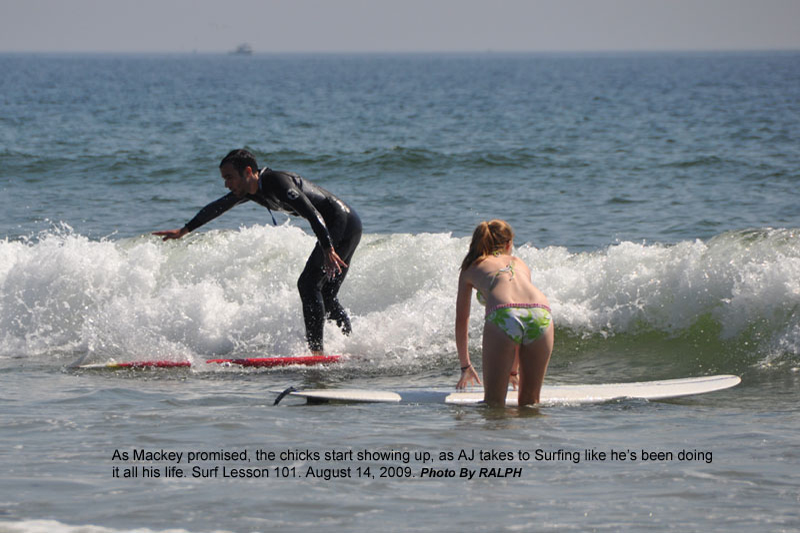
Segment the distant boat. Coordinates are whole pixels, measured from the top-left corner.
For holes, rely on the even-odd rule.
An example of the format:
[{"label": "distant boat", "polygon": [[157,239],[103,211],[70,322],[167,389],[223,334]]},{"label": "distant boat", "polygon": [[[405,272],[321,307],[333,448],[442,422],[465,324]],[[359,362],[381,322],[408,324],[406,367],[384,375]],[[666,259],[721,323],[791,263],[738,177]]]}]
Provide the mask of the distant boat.
[{"label": "distant boat", "polygon": [[252,55],[253,51],[252,47],[247,43],[243,43],[238,46],[234,51],[230,52],[233,55]]}]

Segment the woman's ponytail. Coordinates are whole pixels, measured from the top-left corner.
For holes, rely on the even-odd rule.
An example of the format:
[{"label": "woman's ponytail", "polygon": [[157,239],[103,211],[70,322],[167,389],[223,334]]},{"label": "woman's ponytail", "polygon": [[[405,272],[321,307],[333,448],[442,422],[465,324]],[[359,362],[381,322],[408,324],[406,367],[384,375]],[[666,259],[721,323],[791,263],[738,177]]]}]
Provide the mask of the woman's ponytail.
[{"label": "woman's ponytail", "polygon": [[474,230],[468,253],[462,262],[461,269],[464,270],[468,268],[473,264],[482,260],[496,252],[502,252],[507,244],[513,240],[513,231],[509,224],[502,220],[495,219],[488,222],[481,222]]}]

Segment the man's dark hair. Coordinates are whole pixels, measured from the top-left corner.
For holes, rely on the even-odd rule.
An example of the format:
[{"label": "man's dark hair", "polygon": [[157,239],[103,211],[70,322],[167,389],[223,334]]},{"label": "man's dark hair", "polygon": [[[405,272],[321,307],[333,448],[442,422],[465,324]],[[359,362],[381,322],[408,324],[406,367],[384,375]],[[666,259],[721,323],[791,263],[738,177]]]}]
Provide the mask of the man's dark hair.
[{"label": "man's dark hair", "polygon": [[244,149],[235,149],[230,152],[224,157],[220,163],[220,168],[227,164],[232,164],[239,174],[242,175],[246,167],[250,167],[254,173],[258,173],[258,165],[255,156],[250,152]]}]

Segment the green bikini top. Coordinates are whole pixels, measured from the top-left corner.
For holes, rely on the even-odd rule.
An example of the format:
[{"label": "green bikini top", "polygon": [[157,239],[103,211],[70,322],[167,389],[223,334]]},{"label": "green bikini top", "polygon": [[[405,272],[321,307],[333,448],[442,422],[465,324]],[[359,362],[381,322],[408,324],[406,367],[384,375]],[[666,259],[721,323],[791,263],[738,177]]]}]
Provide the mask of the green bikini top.
[{"label": "green bikini top", "polygon": [[486,302],[485,298],[481,292],[477,290],[476,295],[477,300],[481,305],[486,306]]}]

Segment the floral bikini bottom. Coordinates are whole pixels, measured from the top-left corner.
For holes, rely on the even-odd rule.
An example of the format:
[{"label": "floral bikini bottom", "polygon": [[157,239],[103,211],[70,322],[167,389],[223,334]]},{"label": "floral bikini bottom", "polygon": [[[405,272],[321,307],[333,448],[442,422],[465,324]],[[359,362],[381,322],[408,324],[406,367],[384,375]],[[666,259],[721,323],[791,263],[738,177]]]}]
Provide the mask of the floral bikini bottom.
[{"label": "floral bikini bottom", "polygon": [[499,327],[515,344],[528,344],[541,337],[553,322],[549,306],[541,304],[503,304],[488,309],[485,320]]}]

